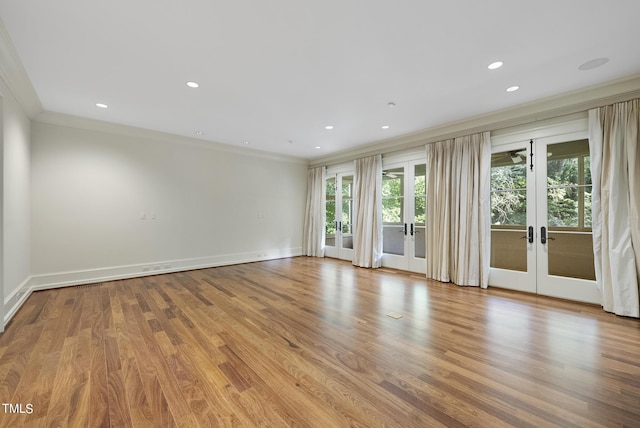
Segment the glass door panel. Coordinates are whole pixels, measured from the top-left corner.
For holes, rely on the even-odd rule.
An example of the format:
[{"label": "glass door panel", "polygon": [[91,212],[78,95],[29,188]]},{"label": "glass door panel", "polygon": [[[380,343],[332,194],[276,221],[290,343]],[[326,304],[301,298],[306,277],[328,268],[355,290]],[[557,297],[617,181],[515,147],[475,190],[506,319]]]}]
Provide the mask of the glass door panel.
[{"label": "glass door panel", "polygon": [[425,250],[426,169],[425,164],[417,161],[408,161],[400,164],[392,165],[383,170],[382,183],[383,229],[383,266],[423,273],[426,271]]},{"label": "glass door panel", "polygon": [[426,232],[425,224],[426,216],[426,164],[415,164],[413,168],[413,218],[411,230],[413,239],[413,252],[410,270],[414,271],[423,272],[426,270],[425,258],[426,254],[425,242],[426,238],[425,234]]},{"label": "glass door panel", "polygon": [[325,215],[325,251],[329,250],[329,253],[336,244],[336,180],[335,176],[327,179],[325,184],[326,190]]},{"label": "glass door panel", "polygon": [[547,240],[549,261],[548,275],[595,280],[592,232],[591,231],[591,188],[590,161],[588,139],[549,145],[547,147],[547,212],[548,234]]},{"label": "glass door panel", "polygon": [[345,249],[353,249],[353,192],[354,178],[351,174],[347,176],[343,176],[341,182],[342,191],[341,200],[341,206],[342,232],[341,247]]},{"label": "glass door panel", "polygon": [[405,167],[396,168],[383,170],[382,185],[382,207],[383,229],[383,253],[402,256],[405,254],[405,245],[404,238],[405,234],[404,199],[404,181]]},{"label": "glass door panel", "polygon": [[536,266],[535,237],[535,211],[532,204],[535,200],[534,176],[527,161],[529,153],[527,146],[521,143],[504,145],[493,152],[491,159],[490,184],[491,224],[490,285],[500,286],[527,292],[536,292],[535,271]]},{"label": "glass door panel", "polygon": [[542,167],[539,173],[543,175],[545,183],[540,183],[538,212],[541,238],[538,250],[538,293],[562,298],[599,303],[599,293],[595,285],[595,275],[591,218],[591,203],[592,185],[591,181],[589,144],[587,138],[578,140],[561,142],[549,141],[537,150],[545,157],[538,161]]},{"label": "glass door panel", "polygon": [[325,212],[326,216],[325,225],[325,256],[339,258],[348,260],[352,259],[353,247],[353,227],[354,203],[353,196],[354,178],[352,173],[339,173],[326,179],[326,201]]},{"label": "glass door panel", "polygon": [[527,246],[522,240],[527,238],[527,202],[526,147],[518,147],[512,150],[492,154],[491,165],[491,267],[523,272],[527,271]]}]

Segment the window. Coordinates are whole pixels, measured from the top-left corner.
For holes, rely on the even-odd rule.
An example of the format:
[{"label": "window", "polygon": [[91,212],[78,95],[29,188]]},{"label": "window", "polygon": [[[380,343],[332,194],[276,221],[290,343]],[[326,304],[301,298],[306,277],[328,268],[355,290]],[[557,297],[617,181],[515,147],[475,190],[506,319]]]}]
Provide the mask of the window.
[{"label": "window", "polygon": [[581,140],[548,146],[547,161],[547,188],[548,222],[549,230],[562,230],[591,231],[591,203],[592,189],[588,140]]},{"label": "window", "polygon": [[383,170],[382,189],[382,208],[383,224],[392,224],[396,225],[404,223],[404,168],[399,168]]}]

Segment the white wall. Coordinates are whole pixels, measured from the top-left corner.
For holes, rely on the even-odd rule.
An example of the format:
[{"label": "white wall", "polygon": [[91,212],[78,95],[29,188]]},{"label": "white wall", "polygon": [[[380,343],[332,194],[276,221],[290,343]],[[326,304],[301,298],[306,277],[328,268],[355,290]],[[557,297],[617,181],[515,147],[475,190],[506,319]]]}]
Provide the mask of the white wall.
[{"label": "white wall", "polygon": [[241,149],[232,149],[188,139],[143,137],[34,122],[32,129],[31,221],[32,233],[31,258],[32,282],[35,287],[77,283],[109,278],[287,256],[301,254],[307,162],[269,156]]},{"label": "white wall", "polygon": [[3,251],[2,294],[5,312],[13,305],[15,300],[19,298],[18,292],[21,285],[25,284],[29,277],[30,271],[30,218],[29,188],[30,166],[30,120],[19,105],[4,83],[0,80],[0,96],[2,100],[2,130],[3,142],[2,149],[3,153],[2,160],[2,238]]}]

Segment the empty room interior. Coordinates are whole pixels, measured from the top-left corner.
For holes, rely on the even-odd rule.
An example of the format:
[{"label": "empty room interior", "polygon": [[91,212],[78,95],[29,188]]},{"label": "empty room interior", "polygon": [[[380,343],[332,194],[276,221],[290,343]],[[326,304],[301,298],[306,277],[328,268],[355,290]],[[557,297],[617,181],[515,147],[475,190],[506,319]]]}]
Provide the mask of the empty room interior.
[{"label": "empty room interior", "polygon": [[640,427],[640,73],[638,1],[397,1],[153,2],[17,1],[0,1],[0,163],[2,182],[0,210],[0,427],[215,427],[219,426],[312,427]]}]

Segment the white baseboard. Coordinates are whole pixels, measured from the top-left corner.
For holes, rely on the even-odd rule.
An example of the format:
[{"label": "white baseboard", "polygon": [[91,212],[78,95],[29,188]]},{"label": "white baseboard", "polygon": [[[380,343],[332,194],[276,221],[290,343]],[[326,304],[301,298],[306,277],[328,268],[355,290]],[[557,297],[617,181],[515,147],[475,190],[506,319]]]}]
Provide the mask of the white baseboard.
[{"label": "white baseboard", "polygon": [[13,316],[31,294],[32,290],[29,284],[31,277],[28,277],[11,293],[5,298],[4,305],[4,314],[3,327],[6,326]]},{"label": "white baseboard", "polygon": [[47,274],[33,275],[28,278],[7,297],[4,303],[5,313],[3,326],[6,326],[11,319],[33,291],[124,279],[206,268],[300,256],[302,255],[302,247],[293,248],[266,250],[262,252],[241,253],[207,257],[166,261],[161,261],[131,265]]}]

